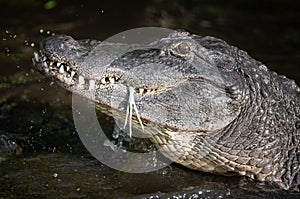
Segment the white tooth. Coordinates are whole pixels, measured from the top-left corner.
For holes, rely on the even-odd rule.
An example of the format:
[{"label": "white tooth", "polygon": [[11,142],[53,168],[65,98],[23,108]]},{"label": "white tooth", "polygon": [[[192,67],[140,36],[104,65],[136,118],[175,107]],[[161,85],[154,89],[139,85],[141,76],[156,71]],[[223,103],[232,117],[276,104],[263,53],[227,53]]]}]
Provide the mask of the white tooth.
[{"label": "white tooth", "polygon": [[101,83],[103,84],[107,84],[106,83],[105,77],[101,79]]},{"label": "white tooth", "polygon": [[53,65],[53,61],[50,61],[49,65]]},{"label": "white tooth", "polygon": [[42,56],[42,60],[43,62],[47,60],[46,56]]},{"label": "white tooth", "polygon": [[89,83],[89,90],[94,90],[95,88],[95,81],[94,80],[90,80]]},{"label": "white tooth", "polygon": [[68,65],[66,70],[69,71],[70,69],[70,67]]},{"label": "white tooth", "polygon": [[62,65],[59,70],[59,73],[63,74],[64,72],[64,67]]},{"label": "white tooth", "polygon": [[57,67],[60,67],[61,65],[61,63],[59,62],[57,62]]},{"label": "white tooth", "polygon": [[72,79],[75,74],[75,72],[73,71],[71,71],[71,75]]},{"label": "white tooth", "polygon": [[42,63],[43,67],[48,68],[48,66],[46,62],[44,62]]},{"label": "white tooth", "polygon": [[115,79],[112,77],[110,77],[109,80],[111,84],[114,84],[115,83]]},{"label": "white tooth", "polygon": [[36,62],[39,62],[40,60],[38,53],[34,52],[34,58]]},{"label": "white tooth", "polygon": [[140,94],[143,94],[144,90],[143,88],[140,88],[139,91]]},{"label": "white tooth", "polygon": [[78,81],[80,82],[78,83],[82,85],[86,82],[85,81],[83,76],[79,76]]}]

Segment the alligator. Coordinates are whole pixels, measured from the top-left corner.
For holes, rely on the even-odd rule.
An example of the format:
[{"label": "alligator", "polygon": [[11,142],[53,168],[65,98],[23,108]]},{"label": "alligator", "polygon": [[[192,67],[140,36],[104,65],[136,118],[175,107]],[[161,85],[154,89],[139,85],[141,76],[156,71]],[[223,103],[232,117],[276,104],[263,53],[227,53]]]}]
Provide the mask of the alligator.
[{"label": "alligator", "polygon": [[[101,109],[109,114],[114,110],[127,114],[119,114],[124,120],[130,117],[133,126],[131,127],[151,135],[150,139],[166,157],[188,168],[205,172],[227,176],[232,175],[247,176],[257,181],[266,182],[284,190],[294,190],[299,191],[300,179],[300,99],[300,89],[293,80],[269,70],[264,64],[250,57],[246,52],[228,44],[223,40],[209,36],[200,36],[182,30],[171,33],[162,38],[147,44],[130,44],[98,41],[89,39],[85,40],[76,40],[69,36],[63,35],[58,35],[47,38],[40,43],[40,52],[34,54],[33,62],[41,73],[56,80],[62,87],[95,102]],[[128,102],[130,106],[130,116],[128,112]]]}]

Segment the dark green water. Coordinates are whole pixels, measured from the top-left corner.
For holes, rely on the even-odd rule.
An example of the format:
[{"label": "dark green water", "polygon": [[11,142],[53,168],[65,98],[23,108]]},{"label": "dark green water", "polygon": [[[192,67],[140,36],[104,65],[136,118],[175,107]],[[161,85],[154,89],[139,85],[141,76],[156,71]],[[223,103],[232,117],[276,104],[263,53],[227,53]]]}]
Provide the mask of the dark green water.
[{"label": "dark green water", "polygon": [[[55,5],[43,0],[1,1],[0,14],[1,27],[0,32],[0,131],[14,138],[24,149],[23,155],[8,159],[0,164],[0,198],[129,198],[268,198],[298,198],[299,194],[273,190],[243,178],[217,176],[191,171],[175,165],[147,174],[133,174],[120,172],[107,167],[93,159],[84,148],[77,135],[73,122],[71,108],[71,95],[48,79],[39,74],[33,66],[31,60],[34,51],[38,50],[38,43],[44,38],[52,34],[67,34],[79,39],[90,38],[101,40],[125,30],[146,26],[156,26],[174,29],[184,29],[200,35],[210,35],[221,38],[229,43],[247,51],[251,56],[267,65],[270,69],[296,80],[300,85],[300,70],[298,65],[300,61],[300,3],[292,0],[252,0],[245,1],[235,0],[221,1],[211,0],[185,1],[181,0],[119,1],[56,1]],[[113,123],[108,119],[107,129],[111,129]],[[100,114],[100,119],[105,120],[106,116]]]}]

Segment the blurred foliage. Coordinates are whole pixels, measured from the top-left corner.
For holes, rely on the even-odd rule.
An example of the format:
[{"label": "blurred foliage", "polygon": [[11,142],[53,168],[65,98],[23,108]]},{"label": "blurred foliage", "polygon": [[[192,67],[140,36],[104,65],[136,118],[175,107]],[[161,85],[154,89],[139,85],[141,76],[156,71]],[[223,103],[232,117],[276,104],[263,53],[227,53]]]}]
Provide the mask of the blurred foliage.
[{"label": "blurred foliage", "polygon": [[52,9],[56,7],[56,1],[52,0],[48,1],[44,4],[44,9],[48,10]]},{"label": "blurred foliage", "polygon": [[[0,76],[0,91],[2,91],[2,97],[4,91],[9,91],[9,89],[12,89],[19,85],[24,85],[35,82],[44,78],[44,77],[37,73],[35,73],[24,71],[19,71],[10,76]],[[1,96],[0,94],[0,98],[1,100]]]}]

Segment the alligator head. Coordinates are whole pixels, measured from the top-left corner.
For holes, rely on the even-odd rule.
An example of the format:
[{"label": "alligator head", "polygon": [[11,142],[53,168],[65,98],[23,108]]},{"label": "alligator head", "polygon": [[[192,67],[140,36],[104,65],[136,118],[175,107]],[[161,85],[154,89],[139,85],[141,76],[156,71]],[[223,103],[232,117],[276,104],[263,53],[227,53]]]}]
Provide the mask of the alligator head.
[{"label": "alligator head", "polygon": [[[201,42],[219,45],[223,41],[209,37],[204,38],[184,32],[175,32],[159,40],[146,45],[138,44],[129,44],[102,42],[91,40],[84,40],[78,41],[69,36],[60,35],[48,38],[41,43],[41,55],[35,54],[35,62],[41,72],[53,78],[66,89],[90,99],[92,90],[97,104],[122,111],[126,110],[128,98],[129,87],[133,88],[135,104],[144,123],[153,123],[159,126],[174,129],[178,131],[201,132],[208,132],[223,128],[235,119],[240,111],[240,103],[238,86],[240,77],[231,72],[236,64],[235,60],[225,53],[214,51],[205,47]],[[225,61],[228,65],[219,65]]]}]

